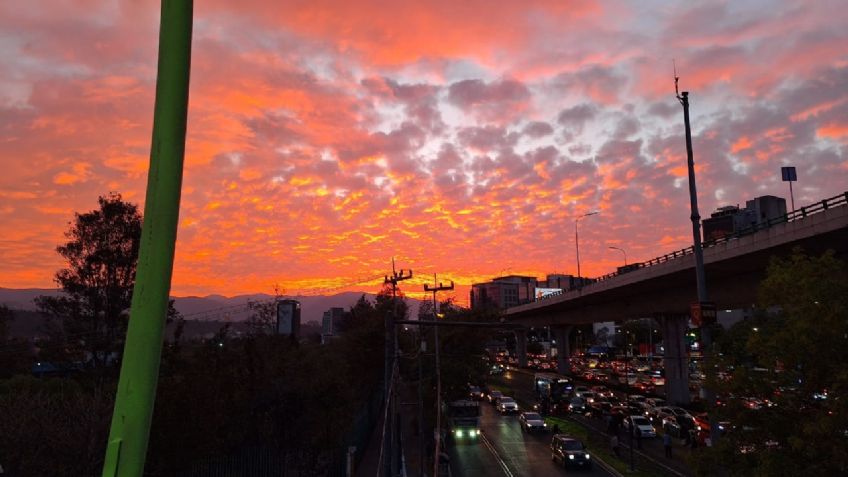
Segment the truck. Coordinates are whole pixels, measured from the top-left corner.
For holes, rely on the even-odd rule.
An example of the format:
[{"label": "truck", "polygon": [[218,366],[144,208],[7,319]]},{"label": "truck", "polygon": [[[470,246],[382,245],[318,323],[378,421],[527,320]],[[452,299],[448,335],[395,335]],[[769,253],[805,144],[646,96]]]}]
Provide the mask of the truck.
[{"label": "truck", "polygon": [[480,432],[480,406],[479,402],[472,400],[464,399],[443,403],[443,413],[447,435],[454,443],[474,443],[479,442]]},{"label": "truck", "polygon": [[563,413],[567,412],[567,406],[573,390],[573,383],[569,378],[553,373],[536,373],[534,377],[533,386],[533,391],[536,398],[536,405],[533,407],[542,414],[550,414]]}]

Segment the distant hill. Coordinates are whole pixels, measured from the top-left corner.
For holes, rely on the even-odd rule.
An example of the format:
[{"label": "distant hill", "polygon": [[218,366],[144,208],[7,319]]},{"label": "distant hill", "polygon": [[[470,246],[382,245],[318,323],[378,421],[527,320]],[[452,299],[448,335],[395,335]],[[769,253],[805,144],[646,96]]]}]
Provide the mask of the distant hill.
[{"label": "distant hill", "polygon": [[[253,294],[227,297],[221,295],[175,297],[175,308],[192,321],[243,321],[250,315],[247,305],[248,301],[260,301],[273,300],[273,296],[265,294]],[[312,322],[320,323],[324,312],[332,307],[350,308],[363,293],[359,292],[346,292],[328,296],[303,296],[285,297],[298,300],[301,304],[301,319],[303,323]],[[9,308],[32,312],[36,310],[33,299],[41,295],[58,296],[61,292],[55,289],[12,289],[0,287],[0,304],[6,304]],[[408,300],[411,318],[417,316],[419,302],[415,300]],[[29,313],[24,315],[28,321],[35,320],[36,313]],[[375,295],[366,293],[367,298],[373,302]],[[16,326],[22,326],[19,322]]]}]

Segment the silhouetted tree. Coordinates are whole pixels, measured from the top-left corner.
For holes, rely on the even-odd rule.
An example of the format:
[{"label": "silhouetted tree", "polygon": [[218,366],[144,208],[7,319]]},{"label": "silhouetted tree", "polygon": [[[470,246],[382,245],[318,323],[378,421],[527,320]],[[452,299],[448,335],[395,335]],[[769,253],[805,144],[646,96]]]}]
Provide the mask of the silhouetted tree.
[{"label": "silhouetted tree", "polygon": [[66,234],[68,242],[57,247],[57,252],[67,260],[67,266],[56,273],[55,280],[64,293],[57,297],[43,296],[36,299],[36,304],[42,312],[61,320],[60,337],[65,340],[68,349],[86,353],[94,366],[101,366],[106,363],[110,353],[119,350],[126,328],[136,270],[141,232],[142,218],[135,204],[123,201],[120,194],[112,193],[98,198],[100,208],[84,214],[77,213]]},{"label": "silhouetted tree", "polygon": [[8,338],[10,333],[9,324],[14,318],[13,312],[5,305],[0,305],[0,343],[5,342]]},{"label": "silhouetted tree", "polygon": [[717,344],[721,352],[715,354],[714,363],[724,370],[733,370],[727,380],[708,375],[708,383],[724,398],[725,406],[716,409],[720,421],[727,420],[726,432],[717,445],[697,454],[696,462],[699,473],[705,475],[723,467],[733,475],[845,475],[848,469],[848,374],[845,370],[848,354],[848,268],[830,252],[818,257],[810,257],[797,250],[788,258],[771,260],[766,279],[760,285],[759,311],[753,318],[735,324]]}]

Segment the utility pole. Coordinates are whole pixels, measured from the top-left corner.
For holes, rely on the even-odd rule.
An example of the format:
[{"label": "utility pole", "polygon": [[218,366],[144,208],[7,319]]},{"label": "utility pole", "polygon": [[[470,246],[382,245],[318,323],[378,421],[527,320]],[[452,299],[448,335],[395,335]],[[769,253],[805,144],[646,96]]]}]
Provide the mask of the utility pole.
[{"label": "utility pole", "polygon": [[[399,445],[400,432],[396,426],[399,421],[396,411],[396,397],[390,395],[392,391],[392,372],[396,356],[398,352],[397,334],[395,322],[398,318],[397,293],[397,286],[398,282],[412,278],[412,270],[407,270],[406,275],[403,269],[396,271],[394,258],[392,258],[392,275],[384,277],[384,284],[392,284],[392,299],[393,309],[392,313],[387,313],[385,321],[385,365],[384,376],[385,384],[386,406],[392,406],[391,412],[385,414],[392,416],[384,424],[384,434],[390,436],[384,442],[384,460],[383,465],[385,477],[394,476],[393,468],[399,464],[400,449]],[[396,386],[393,391],[396,395],[397,391]]]},{"label": "utility pole", "polygon": [[[440,408],[441,402],[440,354],[438,326],[434,326],[434,339],[435,355],[436,377],[437,390],[436,391],[436,427],[434,435],[435,439],[434,464],[434,470],[433,477],[438,477],[439,473],[441,432],[441,412]],[[436,294],[440,291],[454,290],[454,284],[452,280],[449,286],[445,286],[441,283],[437,281],[437,277],[434,273],[434,287],[429,287],[426,283],[424,286],[424,292],[432,291],[433,295],[433,320],[438,322],[437,311],[437,301]]]},{"label": "utility pole", "polygon": [[[685,139],[687,154],[688,180],[690,199],[690,218],[692,223],[693,241],[693,251],[695,262],[697,293],[699,314],[702,308],[709,300],[707,290],[704,267],[700,225],[700,217],[698,209],[693,152],[690,122],[688,92],[679,92],[678,87],[679,78],[675,68],[674,76],[676,97],[683,107],[685,132]],[[712,348],[712,332],[710,319],[699,324],[701,333],[701,352],[702,362],[706,363]],[[706,401],[708,408],[715,403],[714,393],[707,388],[701,387],[701,397]],[[710,436],[714,446],[719,434],[713,413],[710,414]]]},{"label": "utility pole", "polygon": [[158,379],[164,328],[172,275],[182,182],[188,101],[193,13],[193,2],[189,0],[162,0],[161,4],[158,61],[152,140],[144,216],[136,279],[133,290],[129,321],[116,398],[102,472],[103,477],[139,477],[143,475]]}]

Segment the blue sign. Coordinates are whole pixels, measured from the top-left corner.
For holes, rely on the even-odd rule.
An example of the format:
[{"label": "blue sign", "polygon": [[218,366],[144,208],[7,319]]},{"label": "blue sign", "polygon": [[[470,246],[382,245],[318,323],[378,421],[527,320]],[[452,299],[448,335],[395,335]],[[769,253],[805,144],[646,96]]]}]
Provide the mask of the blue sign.
[{"label": "blue sign", "polygon": [[781,167],[782,181],[787,181],[791,182],[793,181],[797,181],[796,167]]}]

